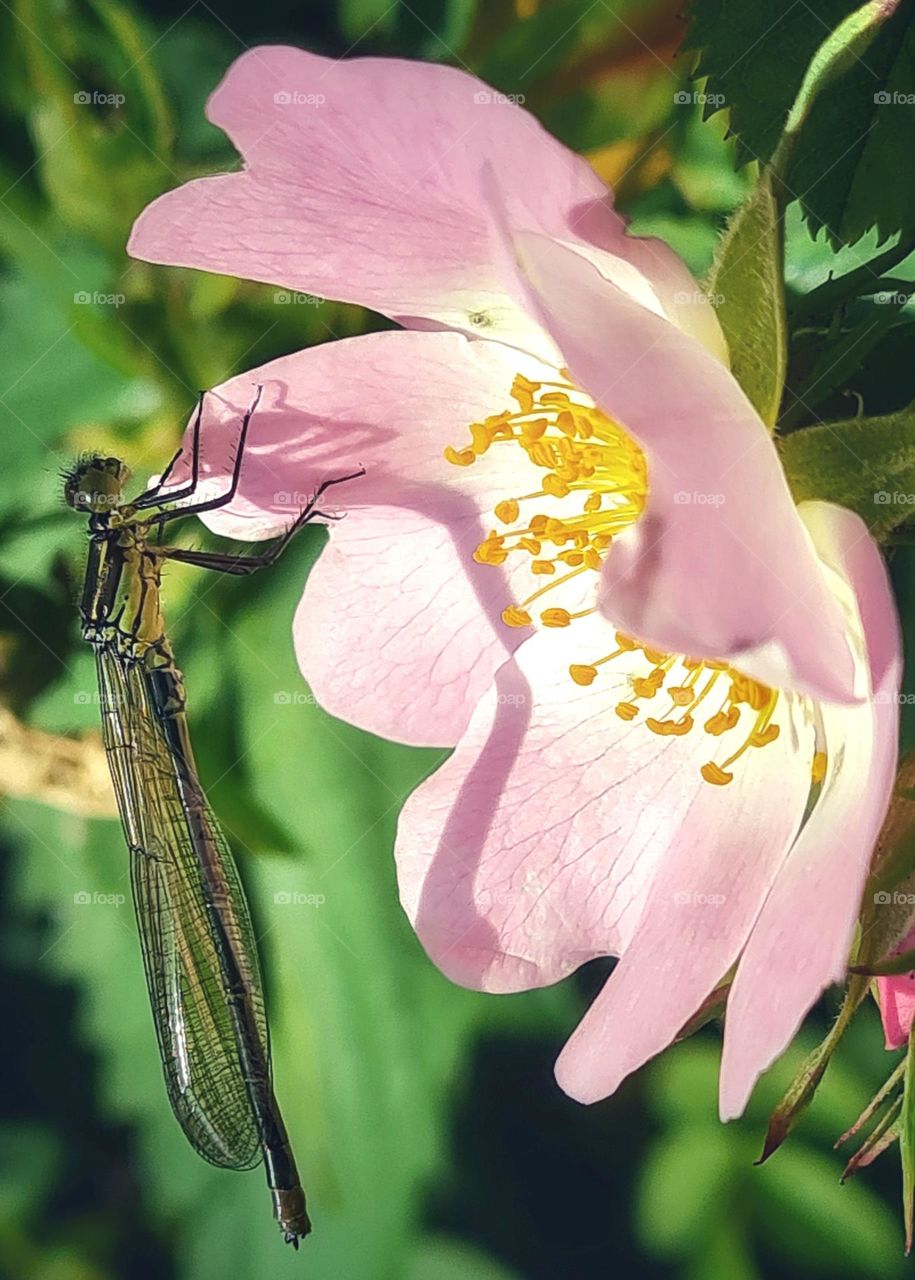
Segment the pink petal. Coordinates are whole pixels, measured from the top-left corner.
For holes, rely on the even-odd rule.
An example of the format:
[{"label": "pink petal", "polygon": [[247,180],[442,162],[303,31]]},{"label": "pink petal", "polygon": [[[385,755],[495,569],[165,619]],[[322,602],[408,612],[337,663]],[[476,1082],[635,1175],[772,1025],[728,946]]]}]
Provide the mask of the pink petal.
[{"label": "pink petal", "polygon": [[[624,952],[624,959],[560,1059],[560,1083],[577,1098],[596,1098],[610,1091],[622,1076],[670,1041],[738,955],[770,881],[799,824],[808,787],[808,766],[792,769],[794,745],[788,732],[747,761],[746,773],[724,789],[703,782],[698,769],[711,755],[710,739],[700,731],[664,739],[615,715],[616,702],[632,696],[627,675],[645,670],[638,656],[609,663],[589,689],[571,683],[567,666],[615,648],[613,629],[596,615],[560,633],[545,631],[529,639],[499,671],[451,759],[416,791],[402,811],[396,849],[402,902],[434,963],[455,981],[488,990],[506,991],[551,983],[592,957]],[[813,744],[801,726],[801,752]]]},{"label": "pink petal", "polygon": [[538,349],[544,341],[539,329],[515,304],[495,262],[478,177],[486,160],[499,169],[515,224],[608,248],[627,240],[606,188],[587,163],[549,136],[530,114],[466,73],[446,66],[379,58],[329,59],[292,48],[267,46],[247,51],[233,65],[207,105],[209,119],[227,132],[246,162],[242,172],[197,180],[159,198],[140,216],[130,240],[129,253],[149,261],[201,268],[362,304],[409,324],[416,317]]},{"label": "pink petal", "polygon": [[872,852],[888,806],[896,768],[901,645],[894,603],[882,558],[861,520],[850,512],[822,503],[809,503],[800,508],[821,555],[849,585],[857,603],[873,697],[862,706],[849,708],[826,705],[821,707],[829,764],[822,792],[760,914],[738,968],[728,1002],[719,1106],[724,1120],[741,1114],[757,1078],[789,1044],[807,1011],[827,985],[842,979]]},{"label": "pink petal", "polygon": [[620,627],[666,651],[727,659],[766,684],[846,701],[855,700],[855,670],[842,613],[826,587],[810,540],[797,515],[776,452],[765,428],[730,373],[692,338],[609,283],[579,254],[538,234],[520,233],[513,238],[530,293],[576,381],[639,441],[649,460],[649,498],[643,517],[616,540],[603,568],[604,608]]},{"label": "pink petal", "polygon": [[[499,344],[473,341],[454,333],[389,332],[331,343],[282,358],[225,382],[206,397],[202,434],[202,497],[224,493],[235,455],[240,421],[259,383],[264,390],[251,422],[238,495],[231,505],[203,517],[217,533],[234,538],[263,539],[286,529],[323,480],[341,477],[364,465],[367,474],[325,491],[320,509],[347,516],[330,526],[330,544],[311,576],[294,626],[301,667],[323,706],[354,724],[384,736],[421,745],[450,745],[457,741],[476,702],[500,664],[524,636],[501,623],[501,611],[514,596],[509,574],[473,562],[472,553],[492,523],[495,502],[517,491],[519,464],[510,450],[487,455],[486,466],[456,467],[444,461],[445,445],[466,443],[468,424],[505,407],[514,375],[520,368],[533,378],[551,371]],[[179,485],[189,472],[186,458],[171,481]]]},{"label": "pink petal", "polygon": [[332,530],[330,542],[311,571],[293,626],[298,663],[319,704],[328,712],[379,736],[419,746],[450,746],[457,742],[478,700],[522,634],[499,623],[506,590],[502,575],[467,561],[479,529],[477,521],[439,523],[415,511],[381,507],[344,521]]},{"label": "pink petal", "polygon": [[[875,983],[887,1050],[896,1050],[907,1043],[915,1016],[915,971],[904,974],[877,978]],[[915,948],[915,928],[912,928],[893,950],[895,955]]]}]

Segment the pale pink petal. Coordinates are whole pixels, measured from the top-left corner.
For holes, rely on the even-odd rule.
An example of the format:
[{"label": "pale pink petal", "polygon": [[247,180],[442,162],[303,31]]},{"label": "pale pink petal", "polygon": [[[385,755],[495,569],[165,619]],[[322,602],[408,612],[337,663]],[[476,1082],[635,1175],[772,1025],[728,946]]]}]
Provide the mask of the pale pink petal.
[{"label": "pale pink petal", "polygon": [[605,280],[581,255],[542,236],[519,232],[513,239],[531,295],[576,381],[640,442],[648,459],[649,497],[643,517],[616,540],[603,568],[604,608],[620,627],[664,650],[729,660],[764,683],[843,701],[855,700],[855,668],[841,612],[826,587],[809,537],[797,515],[775,449],[765,428],[730,373],[695,340]]},{"label": "pale pink petal", "polygon": [[794,751],[812,751],[812,735],[803,724],[746,760],[746,772],[725,789],[708,785],[698,772],[713,750],[701,729],[678,738],[656,736],[640,723],[627,724],[614,713],[617,702],[631,696],[628,676],[645,670],[637,655],[608,664],[590,688],[577,687],[568,677],[569,662],[588,662],[616,645],[610,625],[595,615],[560,633],[547,631],[530,638],[500,670],[452,757],[414,793],[402,811],[396,848],[402,902],[434,963],[456,982],[492,991],[509,991],[553,982],[592,957],[625,952],[624,959],[561,1058],[560,1082],[575,1097],[594,1099],[610,1091],[622,1076],[669,1042],[737,956],[769,883],[800,821],[808,785],[807,768],[794,768]]},{"label": "pale pink petal", "polygon": [[[449,745],[457,741],[476,702],[497,667],[524,636],[501,623],[500,612],[515,594],[510,573],[473,562],[472,553],[493,522],[491,507],[518,487],[520,468],[511,451],[493,453],[485,467],[455,467],[443,459],[446,444],[466,444],[468,423],[505,407],[514,374],[519,368],[533,378],[551,371],[499,344],[474,341],[453,333],[390,332],[331,343],[288,356],[229,380],[206,396],[202,433],[203,478],[197,496],[210,497],[225,491],[235,454],[240,422],[259,383],[264,389],[250,426],[239,492],[232,504],[202,517],[216,533],[234,538],[263,539],[286,529],[323,481],[344,476],[364,466],[366,474],[325,491],[319,507],[346,517],[330,525],[330,543],[310,578],[294,629],[302,669],[324,707],[361,728],[418,745]],[[170,482],[179,486],[189,473],[186,456]]]},{"label": "pale pink petal", "polygon": [[[532,378],[555,377],[555,371],[529,356],[495,343],[468,339],[457,333],[394,332],[372,334],[323,344],[275,360],[227,380],[206,394],[201,431],[201,480],[197,496],[207,498],[225,491],[234,462],[241,420],[261,385],[262,393],[250,425],[237,497],[230,505],[205,515],[205,522],[222,536],[252,540],[274,536],[296,516],[320,483],[365,468],[366,475],[326,491],[319,506],[330,513],[347,512],[349,521],[358,520],[359,512],[380,506],[412,509],[431,519],[493,521],[492,509],[498,501],[515,493],[538,472],[531,466],[525,475],[521,450],[490,450],[484,464],[466,468],[449,464],[442,455],[447,445],[463,448],[469,441],[469,423],[512,406],[509,393],[516,372]],[[186,483],[190,470],[192,414],[184,437],[185,453],[169,480],[169,490]],[[468,561],[476,542],[467,543]]]},{"label": "pale pink petal", "polygon": [[[903,1046],[908,1040],[915,1015],[915,971],[908,973],[877,978],[875,983],[887,1050],[894,1050]],[[894,949],[894,955],[915,949],[915,929],[911,929]]]},{"label": "pale pink petal", "polygon": [[728,1002],[721,1079],[720,1109],[724,1120],[741,1114],[757,1078],[788,1045],[810,1006],[830,983],[839,981],[844,974],[867,871],[892,790],[897,756],[899,682],[901,669],[900,639],[894,603],[882,558],[861,520],[850,512],[822,503],[809,503],[800,508],[823,559],[847,585],[847,606],[857,602],[863,632],[861,661],[869,673],[873,698],[858,708],[822,705],[822,730],[829,762],[822,792],[761,912],[737,971]]},{"label": "pale pink petal", "polygon": [[542,351],[543,334],[515,303],[495,263],[478,177],[485,162],[495,165],[505,186],[513,224],[609,248],[629,242],[609,192],[587,163],[547,134],[532,115],[463,71],[440,65],[378,58],[330,59],[292,48],[267,46],[247,51],[233,65],[208,103],[208,117],[228,134],[245,158],[242,172],[197,180],[159,198],[138,218],[128,252],[149,261],[203,268],[368,306],[408,324],[417,317]]},{"label": "pale pink petal", "polygon": [[476,521],[440,523],[414,510],[380,508],[340,522],[311,572],[293,626],[298,663],[319,704],[327,711],[379,736],[419,746],[454,746],[480,697],[490,685],[495,671],[522,637],[498,621],[507,590],[501,574],[471,562],[470,551],[480,532]]}]

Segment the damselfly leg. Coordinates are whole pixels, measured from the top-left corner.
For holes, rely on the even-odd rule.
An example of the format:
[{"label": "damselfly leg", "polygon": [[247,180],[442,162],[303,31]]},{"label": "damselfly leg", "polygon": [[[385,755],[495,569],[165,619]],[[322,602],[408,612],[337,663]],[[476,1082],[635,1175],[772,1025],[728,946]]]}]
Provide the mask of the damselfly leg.
[{"label": "damselfly leg", "polygon": [[[130,505],[140,510],[153,506],[180,501],[193,496],[199,482],[200,464],[201,427],[204,397],[202,391],[192,431],[191,479],[184,488],[163,494],[161,488],[182,452],[180,448],[156,487],[143,494]],[[215,509],[230,502],[237,492],[249,426],[262,396],[263,386],[258,385],[254,399],[243,417],[238,439],[235,458],[229,487],[225,493],[202,503],[188,505],[162,514],[156,520],[164,523],[169,519]]]},{"label": "damselfly leg", "polygon": [[304,525],[317,515],[330,519],[339,518],[318,511],[317,504],[322,494],[330,487],[365,476],[364,467],[347,475],[326,480],[319,484],[311,499],[288,528],[267,551],[254,554],[240,553],[234,556],[222,553],[187,550],[179,548],[165,550],[165,558],[203,568],[239,576],[248,575],[275,562]]}]

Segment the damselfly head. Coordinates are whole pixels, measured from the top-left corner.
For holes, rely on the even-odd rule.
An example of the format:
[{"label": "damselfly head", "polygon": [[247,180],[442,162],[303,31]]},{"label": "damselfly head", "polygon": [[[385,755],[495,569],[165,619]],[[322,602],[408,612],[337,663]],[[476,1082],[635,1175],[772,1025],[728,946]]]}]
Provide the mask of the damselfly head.
[{"label": "damselfly head", "polygon": [[68,505],[76,510],[96,514],[109,512],[120,503],[123,488],[130,478],[129,468],[120,459],[96,455],[85,455],[78,460],[73,467],[64,473],[64,497]]}]

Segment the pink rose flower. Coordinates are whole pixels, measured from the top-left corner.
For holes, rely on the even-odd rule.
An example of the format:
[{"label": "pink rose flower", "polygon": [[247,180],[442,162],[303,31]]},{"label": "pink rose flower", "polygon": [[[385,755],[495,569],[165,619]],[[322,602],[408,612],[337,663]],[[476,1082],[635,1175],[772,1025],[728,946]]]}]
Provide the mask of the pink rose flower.
[{"label": "pink rose flower", "polygon": [[821,503],[795,508],[770,435],[732,376],[716,315],[682,263],[661,242],[629,236],[608,192],[586,163],[548,136],[527,113],[457,69],[376,58],[335,62],[289,48],[257,48],[239,58],[209,102],[208,114],[238,145],[243,171],[197,180],[160,198],[140,216],[129,245],[134,256],[258,280],[372,307],[406,329],[320,345],[229,380],[206,399],[203,482],[218,491],[254,384],[264,384],[237,501],[207,519],[218,533],[257,540],[282,530],[318,483],[364,465],[366,476],[325,494],[327,513],[346,511],[309,578],[293,628],[300,665],[321,705],[339,717],[393,740],[455,749],[403,807],[396,849],[402,902],[433,961],[456,982],[497,993],[554,983],[594,956],[620,956],[619,964],[560,1056],[556,1072],[565,1091],[587,1103],[610,1094],[627,1074],[668,1044],[711,992],[730,976],[721,1081],[721,1115],[739,1114],[759,1073],[781,1052],[824,987],[842,976],[869,861],[895,771],[900,647],[895,611],[880,553],[856,515]]}]

